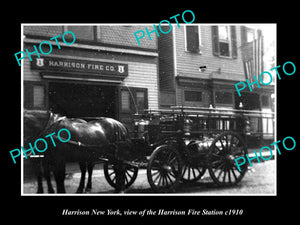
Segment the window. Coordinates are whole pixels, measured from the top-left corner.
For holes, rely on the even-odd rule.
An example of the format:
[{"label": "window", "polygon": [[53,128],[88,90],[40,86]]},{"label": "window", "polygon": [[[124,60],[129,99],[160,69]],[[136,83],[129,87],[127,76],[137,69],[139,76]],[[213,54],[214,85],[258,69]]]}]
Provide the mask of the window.
[{"label": "window", "polygon": [[241,26],[240,28],[241,34],[241,44],[242,46],[246,44],[246,43],[253,42],[255,38],[255,30],[251,28],[245,26]]},{"label": "window", "polygon": [[254,30],[252,29],[247,29],[247,42],[253,42],[255,38],[254,37]]},{"label": "window", "polygon": [[35,85],[34,87],[33,85],[33,107],[36,108],[44,108],[45,106],[45,95],[44,86]]},{"label": "window", "polygon": [[196,102],[201,102],[202,100],[202,92],[196,91],[184,91],[184,97],[185,101]]},{"label": "window", "polygon": [[265,95],[262,95],[261,98],[261,102],[263,107],[269,107],[270,105],[270,103],[269,96]]},{"label": "window", "polygon": [[126,113],[130,113],[143,112],[143,110],[148,108],[147,93],[147,89],[145,88],[126,88],[122,89],[121,90],[120,102],[121,108],[121,112]]},{"label": "window", "polygon": [[221,25],[223,26],[212,26],[212,39],[213,55],[221,57],[226,57],[237,58],[237,50],[236,35],[236,31],[235,26],[227,26]]},{"label": "window", "polygon": [[219,41],[222,41],[229,42],[230,38],[229,33],[229,27],[227,26],[219,26]]},{"label": "window", "polygon": [[230,35],[229,27],[227,26],[219,26],[219,47],[220,53],[219,51],[220,56],[230,56]]},{"label": "window", "polygon": [[217,91],[216,93],[215,91],[215,103],[218,104],[233,104],[233,94],[230,92]]},{"label": "window", "polygon": [[45,85],[38,82],[25,81],[24,84],[24,108],[29,109],[44,109],[47,107],[46,100],[46,96],[45,91],[46,87]]},{"label": "window", "polygon": [[130,95],[129,91],[123,90],[121,92],[121,110],[124,111],[130,110]]},{"label": "window", "polygon": [[141,91],[136,91],[136,102],[138,110],[141,111],[139,110],[144,110],[145,106],[145,93]]},{"label": "window", "polygon": [[200,51],[201,41],[200,26],[196,25],[191,25],[193,26],[185,26],[185,32],[186,50],[190,52],[192,52],[199,53]]}]

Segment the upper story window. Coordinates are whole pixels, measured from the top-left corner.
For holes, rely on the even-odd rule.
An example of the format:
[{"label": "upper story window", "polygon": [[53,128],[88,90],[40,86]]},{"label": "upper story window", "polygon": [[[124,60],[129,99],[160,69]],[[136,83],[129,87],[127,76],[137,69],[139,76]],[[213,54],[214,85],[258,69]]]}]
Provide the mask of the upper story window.
[{"label": "upper story window", "polygon": [[223,25],[219,26],[212,26],[212,40],[213,54],[216,56],[222,57],[237,58],[237,51],[236,34],[236,30],[235,26],[228,26]]},{"label": "upper story window", "polygon": [[185,28],[185,50],[190,52],[201,53],[200,48],[202,44],[201,41],[201,37],[200,26],[196,25],[186,25]]},{"label": "upper story window", "polygon": [[231,43],[230,34],[230,30],[228,26],[219,26],[219,52],[220,56],[225,56],[229,57],[231,52],[230,49]]},{"label": "upper story window", "polygon": [[250,42],[253,42],[255,39],[255,30],[251,28],[245,26],[241,26],[240,28],[241,32],[240,31],[241,37],[241,46],[242,46]]}]

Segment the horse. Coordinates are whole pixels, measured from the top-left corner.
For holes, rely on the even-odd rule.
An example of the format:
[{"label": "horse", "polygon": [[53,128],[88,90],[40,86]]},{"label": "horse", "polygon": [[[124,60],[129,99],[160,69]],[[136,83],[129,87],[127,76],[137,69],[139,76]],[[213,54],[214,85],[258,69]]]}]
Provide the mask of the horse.
[{"label": "horse", "polygon": [[[56,146],[49,148],[44,152],[39,154],[43,155],[43,159],[38,158],[34,160],[34,168],[38,183],[38,193],[43,193],[41,174],[41,165],[44,169],[44,174],[47,181],[48,189],[49,194],[54,192],[51,184],[50,177],[50,168],[53,167],[53,172],[57,188],[57,193],[66,193],[64,184],[65,174],[65,169],[66,161],[75,160],[79,162],[81,173],[81,177],[77,193],[82,193],[84,188],[86,168],[89,174],[86,190],[91,189],[92,183],[91,179],[94,162],[101,157],[111,158],[115,162],[121,165],[122,160],[117,159],[119,154],[118,143],[130,142],[129,134],[127,128],[120,122],[111,118],[103,117],[88,122],[84,120],[75,118],[68,118],[47,110],[24,110],[24,146],[28,146],[28,143],[33,143],[36,139],[44,137],[55,132],[55,135],[62,128],[68,129],[71,135],[71,139],[68,143],[55,142]],[[124,176],[119,176],[116,180],[119,191],[124,190]],[[117,174],[123,174],[119,170]],[[117,170],[122,167],[116,166]]]}]

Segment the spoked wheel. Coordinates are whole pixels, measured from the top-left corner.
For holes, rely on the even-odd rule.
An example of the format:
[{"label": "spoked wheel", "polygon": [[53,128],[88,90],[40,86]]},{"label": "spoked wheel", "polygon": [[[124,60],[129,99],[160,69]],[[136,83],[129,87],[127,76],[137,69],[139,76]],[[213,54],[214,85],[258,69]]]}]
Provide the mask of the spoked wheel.
[{"label": "spoked wheel", "polygon": [[152,189],[158,192],[170,192],[175,190],[179,183],[182,175],[182,164],[180,156],[178,152],[169,146],[163,145],[156,148],[152,154],[148,163],[147,170],[147,175],[148,181]]},{"label": "spoked wheel", "polygon": [[[104,172],[105,177],[108,183],[114,188],[118,188],[117,185],[116,172],[114,164],[113,164],[109,162],[105,162],[103,166]],[[125,188],[127,188],[131,186],[133,184],[137,177],[138,173],[138,168],[130,165],[125,164],[127,165],[124,165],[125,173]]]},{"label": "spoked wheel", "polygon": [[182,180],[183,182],[187,183],[192,182],[190,183],[198,181],[204,174],[206,170],[206,168],[205,167],[195,166],[187,164],[185,165],[183,165]]},{"label": "spoked wheel", "polygon": [[246,159],[247,150],[246,146],[244,142],[240,136],[234,132],[226,131],[217,136],[215,140],[211,143],[209,154],[209,167],[208,167],[210,175],[214,182],[219,186],[227,186],[234,185],[241,181],[247,170],[247,163],[246,163],[240,167],[240,172],[234,160],[240,157],[245,157]]}]

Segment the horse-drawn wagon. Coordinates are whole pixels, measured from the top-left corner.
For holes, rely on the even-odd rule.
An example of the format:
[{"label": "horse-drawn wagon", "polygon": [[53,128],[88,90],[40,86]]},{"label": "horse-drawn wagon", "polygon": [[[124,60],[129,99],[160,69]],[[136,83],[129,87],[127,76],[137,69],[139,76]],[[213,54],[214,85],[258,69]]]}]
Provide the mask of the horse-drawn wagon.
[{"label": "horse-drawn wagon", "polygon": [[[204,174],[208,170],[213,181],[219,186],[235,185],[241,181],[247,170],[247,164],[245,164],[238,170],[234,160],[240,157],[246,157],[247,151],[247,135],[250,131],[250,121],[251,117],[262,118],[262,113],[253,111],[225,109],[181,107],[171,107],[171,110],[149,110],[141,115],[136,115],[134,120],[135,128],[132,139],[134,152],[138,153],[133,161],[123,161],[126,165],[125,178],[126,188],[135,182],[138,172],[138,168],[143,167],[147,167],[147,178],[152,189],[157,192],[165,192],[174,191],[180,182],[194,182],[199,180]],[[104,171],[107,181],[115,188],[116,174],[113,169],[113,165],[109,162],[105,162]],[[268,114],[266,118],[272,120],[272,115]]]},{"label": "horse-drawn wagon", "polygon": [[[103,122],[104,118],[98,118],[98,122],[93,122],[93,127],[85,134],[84,129],[91,122],[76,121],[68,127],[71,131],[72,135],[69,145],[86,149],[78,151],[89,155],[87,159],[104,161],[103,165],[105,178],[111,186],[119,190],[125,189],[131,186],[137,178],[139,168],[146,168],[148,181],[152,189],[157,192],[173,192],[181,182],[194,182],[199,180],[207,170],[215,183],[219,186],[235,185],[241,181],[247,171],[246,163],[238,169],[235,163],[235,159],[247,156],[247,134],[250,128],[249,122],[252,116],[262,118],[262,113],[252,111],[227,109],[180,107],[173,106],[168,110],[147,110],[144,114],[134,115],[134,131],[128,136],[121,123],[111,120]],[[91,140],[90,131],[96,138],[100,135],[106,144],[99,145],[99,139],[94,143],[82,141],[82,137],[87,136],[87,140]],[[84,177],[81,181],[81,190],[84,183]],[[273,120],[272,116],[267,115],[267,119]],[[68,122],[58,122],[67,126]],[[75,133],[82,129],[83,133]]]}]

